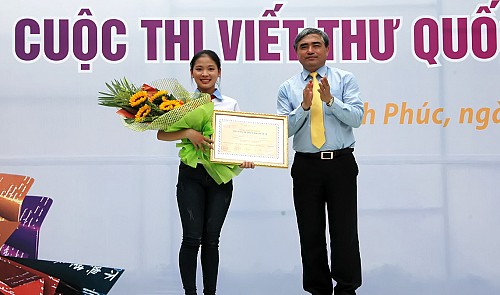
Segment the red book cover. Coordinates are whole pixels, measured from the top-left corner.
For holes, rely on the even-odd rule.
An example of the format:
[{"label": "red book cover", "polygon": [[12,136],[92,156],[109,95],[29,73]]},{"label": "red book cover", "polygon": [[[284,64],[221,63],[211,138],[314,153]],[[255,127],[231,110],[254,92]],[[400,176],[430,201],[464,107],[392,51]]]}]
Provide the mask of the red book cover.
[{"label": "red book cover", "polygon": [[25,268],[22,268],[13,264],[8,260],[0,258],[0,293],[5,294],[13,295],[26,294],[43,294],[44,288],[44,278],[32,272]]},{"label": "red book cover", "polygon": [[28,267],[14,261],[7,258],[0,258],[0,260],[6,260],[12,265],[28,271],[43,278],[44,282],[43,295],[54,295],[56,294],[56,290],[60,281],[60,279],[49,275],[34,269]]}]

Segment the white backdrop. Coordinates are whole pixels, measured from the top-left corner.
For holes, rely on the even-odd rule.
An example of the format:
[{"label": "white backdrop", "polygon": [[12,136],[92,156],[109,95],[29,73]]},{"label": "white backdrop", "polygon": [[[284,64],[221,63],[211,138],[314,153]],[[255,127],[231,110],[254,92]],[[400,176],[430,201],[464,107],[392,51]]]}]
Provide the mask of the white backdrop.
[{"label": "white backdrop", "polygon": [[[368,111],[366,123],[355,131],[357,142],[355,154],[359,164],[359,225],[364,283],[358,294],[496,294],[500,292],[499,215],[498,181],[500,177],[499,102],[498,21],[495,17],[496,1],[435,0],[329,1],[312,8],[311,2],[298,1],[276,2],[259,0],[243,3],[232,1],[47,1],[18,0],[2,8],[0,21],[1,115],[0,172],[27,175],[36,179],[30,194],[50,197],[55,201],[41,229],[39,258],[125,268],[125,272],[110,294],[180,294],[182,289],[177,269],[177,255],[181,234],[175,196],[178,159],[175,144],[157,141],[155,132],[136,133],[123,127],[112,109],[97,105],[98,92],[105,90],[104,83],[124,76],[137,85],[165,77],[174,77],[192,91],[188,65],[177,48],[173,61],[165,61],[165,36],[161,29],[156,34],[158,59],[148,62],[145,52],[154,37],[147,38],[140,20],[202,20],[203,32],[190,30],[189,37],[203,36],[203,47],[213,49],[225,60],[218,22],[253,21],[256,31],[240,38],[240,52],[235,61],[223,60],[221,88],[223,93],[238,99],[242,111],[275,113],[277,89],[280,83],[300,70],[300,65],[288,53],[288,35],[281,20],[301,20],[309,27],[327,19],[354,24],[358,20],[400,20],[392,59],[382,62],[369,57],[365,60],[354,53],[351,60],[341,59],[346,50],[340,47],[350,38],[336,29],[332,47],[336,57],[328,64],[351,71],[357,76]],[[249,295],[302,294],[299,246],[292,201],[290,170],[258,167],[244,172],[236,178],[233,202],[222,233],[219,293]],[[90,19],[101,29],[106,20],[117,19],[126,25],[127,34],[114,37],[115,44],[126,44],[126,55],[112,63],[99,53],[91,63],[90,71],[79,71],[81,61],[73,54],[79,47],[72,41],[67,59],[54,61],[43,56],[44,35],[26,31],[20,40],[14,33],[17,24],[27,18],[43,26],[44,20],[69,20],[70,32],[79,19]],[[425,38],[465,35],[469,43],[464,58],[449,59],[442,51],[437,56],[438,65],[429,65],[416,52],[431,52],[435,48],[442,48],[443,41],[433,41],[419,47],[412,29],[423,23],[432,25],[432,19],[441,33],[423,30]],[[442,30],[441,19],[467,20],[465,33]],[[35,60],[28,61],[14,48],[28,53],[32,44],[41,44],[42,50]],[[271,23],[277,20],[280,27],[259,35],[258,26]],[[255,43],[255,61],[248,60],[246,48],[252,39]],[[276,4],[285,4],[273,15],[262,17],[265,10],[274,8]],[[480,5],[492,6],[491,12],[476,13]],[[471,122],[464,116],[466,107],[472,112]],[[83,7],[93,15],[77,16]],[[263,60],[274,54],[281,56],[277,61]],[[190,42],[189,58],[195,50]],[[97,40],[99,51],[104,41]],[[450,118],[447,125],[438,121]],[[424,119],[428,109],[431,119]]]}]

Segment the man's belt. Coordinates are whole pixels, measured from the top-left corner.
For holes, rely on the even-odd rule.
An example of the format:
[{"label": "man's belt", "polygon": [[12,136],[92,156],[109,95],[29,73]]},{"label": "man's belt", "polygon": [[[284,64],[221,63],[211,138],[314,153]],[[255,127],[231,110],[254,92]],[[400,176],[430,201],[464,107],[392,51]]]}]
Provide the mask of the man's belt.
[{"label": "man's belt", "polygon": [[345,148],[343,149],[336,150],[330,151],[323,151],[315,153],[310,153],[296,152],[297,155],[305,157],[310,158],[325,160],[332,160],[338,157],[343,155],[350,154],[354,151],[354,148]]}]

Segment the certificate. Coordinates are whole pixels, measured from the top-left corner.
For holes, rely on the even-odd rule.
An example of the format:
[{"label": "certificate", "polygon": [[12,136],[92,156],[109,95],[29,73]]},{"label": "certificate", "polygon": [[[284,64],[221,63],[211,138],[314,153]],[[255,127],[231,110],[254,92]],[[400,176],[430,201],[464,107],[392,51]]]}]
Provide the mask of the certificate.
[{"label": "certificate", "polygon": [[239,112],[215,110],[213,120],[214,133],[212,137],[214,142],[210,158],[211,162],[240,164],[245,161],[253,162],[259,166],[288,168],[288,129],[287,116],[243,112]]}]

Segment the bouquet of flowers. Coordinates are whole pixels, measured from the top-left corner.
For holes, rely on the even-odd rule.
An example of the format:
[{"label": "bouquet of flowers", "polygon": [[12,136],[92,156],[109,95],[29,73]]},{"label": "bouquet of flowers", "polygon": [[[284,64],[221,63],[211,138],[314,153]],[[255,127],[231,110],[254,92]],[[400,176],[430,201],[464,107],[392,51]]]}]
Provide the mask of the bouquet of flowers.
[{"label": "bouquet of flowers", "polygon": [[[190,128],[198,131],[208,138],[214,133],[212,125],[213,110],[214,106],[208,93],[190,93],[175,79],[163,79],[137,87],[125,78],[105,84],[110,92],[99,92],[99,105],[118,108],[117,114],[121,115],[123,123],[126,127],[135,131],[160,130],[167,132],[171,132]],[[239,165],[212,163],[210,159],[210,150],[196,150],[193,144],[187,139],[183,139],[175,146],[180,147],[179,155],[182,162],[192,167],[196,167],[198,163],[203,164],[206,170],[218,184],[228,182],[242,171]]]}]

